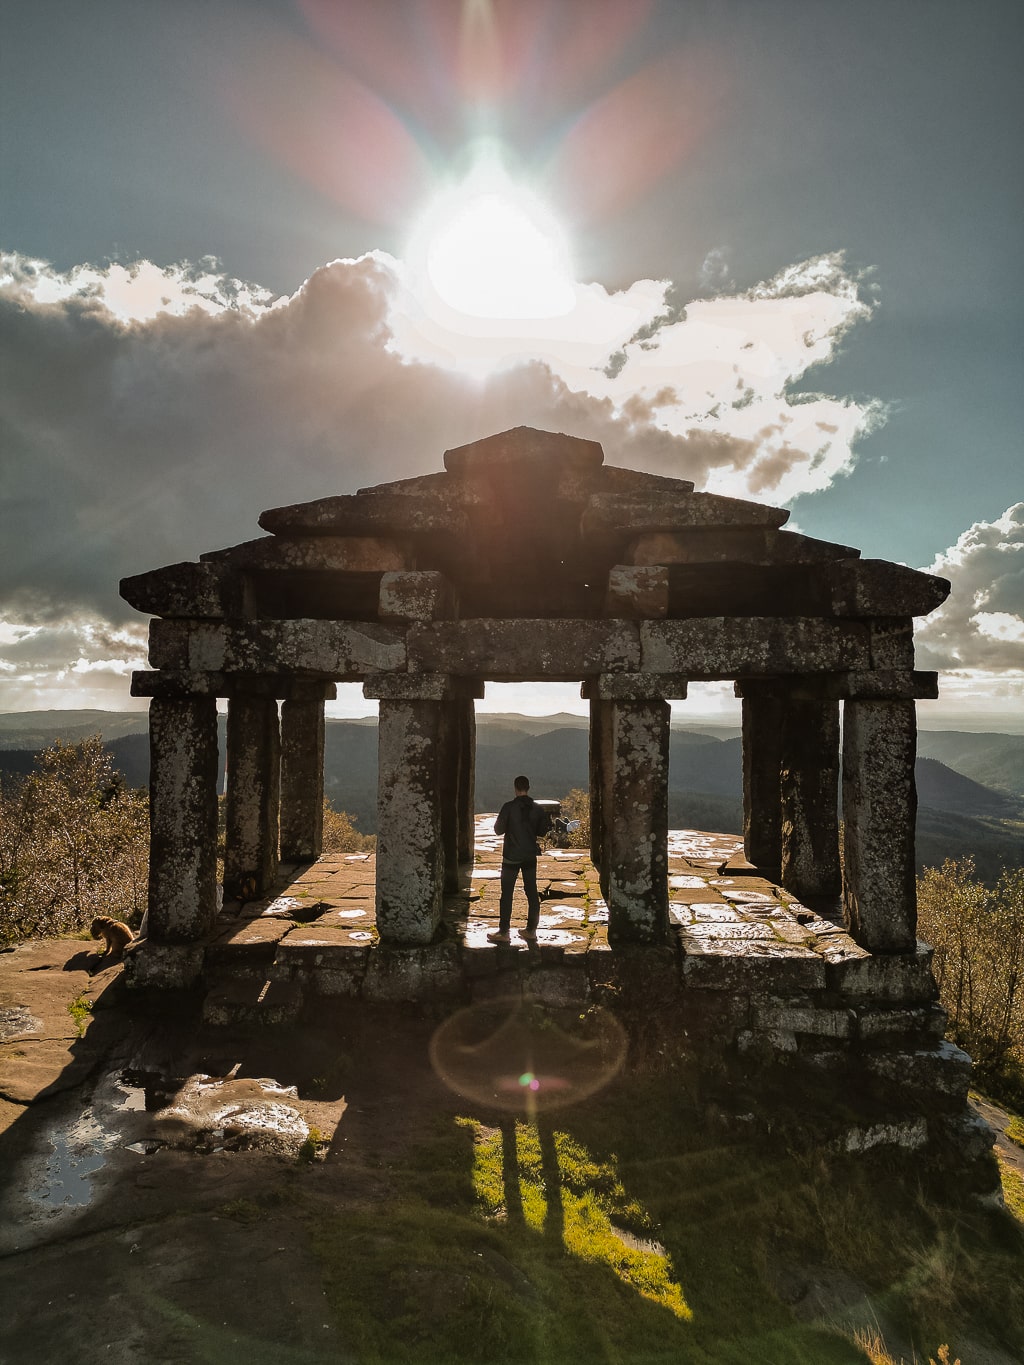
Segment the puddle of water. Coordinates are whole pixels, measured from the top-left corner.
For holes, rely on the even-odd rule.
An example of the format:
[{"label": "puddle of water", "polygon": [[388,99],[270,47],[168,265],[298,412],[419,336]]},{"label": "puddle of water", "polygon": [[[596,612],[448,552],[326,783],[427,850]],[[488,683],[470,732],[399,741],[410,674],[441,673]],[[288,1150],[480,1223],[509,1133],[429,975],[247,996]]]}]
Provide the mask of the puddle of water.
[{"label": "puddle of water", "polygon": [[87,1109],[80,1117],[67,1125],[53,1125],[45,1134],[53,1152],[47,1157],[39,1180],[27,1190],[28,1198],[48,1211],[69,1211],[86,1207],[91,1201],[93,1193],[91,1178],[105,1166],[109,1149],[116,1144],[117,1138],[103,1127],[91,1109]]}]

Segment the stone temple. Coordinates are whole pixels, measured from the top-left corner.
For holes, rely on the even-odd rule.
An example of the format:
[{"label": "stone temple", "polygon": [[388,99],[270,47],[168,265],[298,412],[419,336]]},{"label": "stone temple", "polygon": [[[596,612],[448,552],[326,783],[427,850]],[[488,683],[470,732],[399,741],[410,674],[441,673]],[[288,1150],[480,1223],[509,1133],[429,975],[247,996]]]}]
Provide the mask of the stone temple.
[{"label": "stone temple", "polygon": [[[520,427],[444,453],[444,471],[263,513],[263,537],[122,581],[123,598],[152,616],[149,671],[134,674],[133,695],[150,698],[151,842],[148,936],[129,956],[129,982],[148,987],[208,984],[232,957],[242,976],[301,981],[306,989],[390,998],[465,1002],[507,967],[504,987],[577,1003],[605,999],[662,1005],[710,1047],[863,1078],[873,1114],[899,1110],[900,1120],[863,1129],[865,1145],[890,1128],[903,1145],[985,1146],[965,1115],[969,1059],[944,1042],[927,948],[915,939],[915,699],[936,696],[937,675],[914,671],[913,620],[943,603],[947,581],[784,529],[786,510],[694,490],[692,483],[608,465],[597,442]],[[474,704],[488,681],[579,681],[590,706],[591,860],[607,922],[587,953],[539,956],[471,944],[450,913],[474,866]],[[701,934],[673,904],[667,815],[670,706],[693,680],[728,680],[742,699],[744,854],[719,870],[770,888],[754,894],[803,913],[756,933]],[[243,913],[321,855],[324,707],[337,682],[358,682],[379,707],[378,820],[372,945],[300,939],[254,936]],[[222,911],[217,908],[218,698],[227,698],[227,818]]]}]

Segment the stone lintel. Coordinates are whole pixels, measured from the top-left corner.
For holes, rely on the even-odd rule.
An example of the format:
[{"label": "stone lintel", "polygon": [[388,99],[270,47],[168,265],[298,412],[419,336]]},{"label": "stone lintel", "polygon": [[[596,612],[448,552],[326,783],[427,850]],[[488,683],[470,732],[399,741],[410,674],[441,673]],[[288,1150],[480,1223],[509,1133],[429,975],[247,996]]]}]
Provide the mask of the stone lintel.
[{"label": "stone lintel", "polygon": [[221,625],[205,622],[156,620],[150,625],[150,662],[155,668],[204,672],[236,672],[319,674],[334,679],[393,669],[403,670],[406,665],[406,648],[402,629],[375,623],[300,619],[280,621],[269,620]]},{"label": "stone lintel", "polygon": [[201,562],[223,563],[238,569],[283,569],[332,570],[359,572],[389,572],[416,568],[413,548],[390,537],[312,535],[304,538],[268,535],[241,544],[201,555]]},{"label": "stone lintel", "polygon": [[581,686],[581,697],[585,699],[615,701],[633,701],[673,699],[681,700],[686,698],[688,678],[679,674],[605,673],[584,680]]},{"label": "stone lintel", "polygon": [[867,669],[870,665],[870,639],[868,627],[860,622],[801,618],[752,617],[748,618],[711,617],[672,621],[639,623],[641,667],[644,672],[683,674],[692,679],[727,679],[742,676],[783,675]]},{"label": "stone lintel", "polygon": [[634,622],[607,620],[561,619],[514,620],[484,618],[472,620],[415,624],[409,627],[406,637],[410,672],[441,673],[500,679],[578,679],[586,675],[613,672],[637,672],[640,665],[639,627]]},{"label": "stone lintel", "polygon": [[379,615],[381,620],[411,620],[426,621],[449,618],[456,615],[456,595],[454,587],[443,574],[433,571],[386,572],[381,579],[379,591]]},{"label": "stone lintel", "polygon": [[548,470],[558,466],[566,466],[582,471],[597,470],[602,466],[604,459],[603,449],[598,442],[568,435],[521,426],[445,451],[443,459],[444,467],[450,474],[461,475],[484,472],[497,466],[530,464],[539,465]]},{"label": "stone lintel", "polygon": [[299,534],[310,535],[399,536],[419,533],[442,532],[458,536],[465,533],[469,524],[465,513],[426,498],[390,493],[376,493],[334,496],[306,503],[269,509],[260,515],[257,523],[272,534],[294,537]]},{"label": "stone lintel", "polygon": [[119,586],[120,596],[137,610],[159,616],[201,618],[221,618],[241,615],[243,608],[243,584],[239,576],[226,564],[183,562],[122,579]]},{"label": "stone lintel", "polygon": [[912,617],[885,617],[871,619],[868,623],[871,640],[871,668],[876,671],[913,671],[915,660]]},{"label": "stone lintel", "polygon": [[938,674],[934,672],[895,670],[829,673],[806,677],[741,679],[734,684],[735,695],[741,698],[820,701],[851,699],[881,700],[918,699],[932,699],[938,696]]},{"label": "stone lintel", "polygon": [[445,701],[481,699],[485,696],[485,685],[483,681],[475,678],[433,674],[407,674],[396,673],[370,675],[363,682],[363,697],[376,700]]},{"label": "stone lintel", "polygon": [[637,566],[629,565],[617,565],[610,568],[605,603],[606,615],[615,618],[638,619],[664,618],[668,611],[669,587],[669,573],[666,566],[652,565]]},{"label": "stone lintel", "polygon": [[781,527],[789,517],[788,511],[745,500],[704,493],[669,495],[659,492],[646,495],[597,493],[589,498],[581,520],[581,529],[585,536],[638,533],[645,531],[675,531],[690,527],[725,526],[759,526],[773,528]]},{"label": "stone lintel", "polygon": [[759,527],[696,527],[683,531],[660,531],[644,532],[632,538],[624,552],[625,560],[635,566],[666,566],[678,564],[701,564],[727,561],[759,564],[769,562],[766,547],[767,530]]},{"label": "stone lintel", "polygon": [[229,698],[241,694],[272,696],[282,700],[335,700],[337,695],[336,683],[317,679],[297,678],[286,675],[228,674],[218,672],[170,671],[137,671],[132,674],[131,695],[139,697],[163,697],[212,696]]},{"label": "stone lintel", "polygon": [[861,559],[854,561],[840,561],[829,566],[833,608],[837,615],[867,617],[890,616],[925,616],[946,601],[951,588],[950,581],[899,564],[877,559]]}]

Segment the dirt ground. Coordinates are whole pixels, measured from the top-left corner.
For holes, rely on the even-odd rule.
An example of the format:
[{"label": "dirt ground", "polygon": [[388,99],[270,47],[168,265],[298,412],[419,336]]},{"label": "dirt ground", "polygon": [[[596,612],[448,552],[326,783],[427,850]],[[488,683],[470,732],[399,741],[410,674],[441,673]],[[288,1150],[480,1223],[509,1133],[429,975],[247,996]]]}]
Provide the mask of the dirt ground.
[{"label": "dirt ground", "polygon": [[[200,998],[142,1000],[123,989],[119,965],[98,970],[92,946],[73,940],[40,940],[0,955],[0,1365],[89,1359],[151,1365],[191,1362],[343,1362],[357,1359],[344,1327],[327,1309],[320,1266],[310,1241],[315,1215],[383,1204],[389,1189],[389,1169],[466,1106],[433,1071],[428,1052],[435,1024],[413,1011],[341,1005],[320,1010],[313,1025],[247,1031],[203,1026]],[[1001,1155],[1024,1172],[1024,1151],[1001,1137]],[[985,1104],[984,1117],[1000,1128],[1007,1116]]]},{"label": "dirt ground", "polygon": [[[151,1364],[210,1361],[345,1361],[345,1332],[325,1309],[321,1272],[310,1247],[309,1216],[311,1209],[372,1201],[384,1191],[388,1166],[458,1105],[428,1065],[429,1022],[410,1013],[325,1010],[314,1028],[241,1032],[203,1028],[198,1000],[176,999],[162,1008],[138,1000],[120,987],[120,966],[88,974],[97,957],[81,942],[44,939],[0,956],[0,1363],[68,1361],[86,1351],[90,1359]],[[323,1138],[327,1158],[308,1162],[310,1128]],[[82,1037],[68,1005],[87,1002]]]}]

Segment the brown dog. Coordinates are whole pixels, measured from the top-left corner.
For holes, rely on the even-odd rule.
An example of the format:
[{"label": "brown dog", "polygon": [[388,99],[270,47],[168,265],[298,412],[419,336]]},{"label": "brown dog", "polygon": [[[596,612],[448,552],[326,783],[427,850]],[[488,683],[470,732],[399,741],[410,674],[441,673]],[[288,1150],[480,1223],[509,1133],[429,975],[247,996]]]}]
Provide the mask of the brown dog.
[{"label": "brown dog", "polygon": [[120,960],[123,956],[125,948],[134,940],[134,933],[126,924],[106,916],[98,916],[92,921],[90,932],[93,939],[105,939],[106,950],[101,960]]}]

